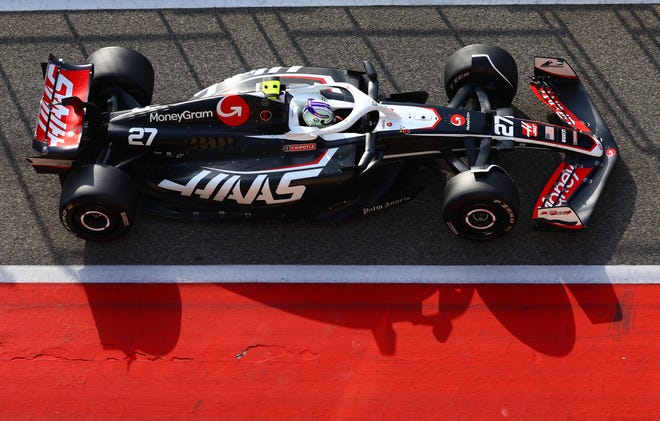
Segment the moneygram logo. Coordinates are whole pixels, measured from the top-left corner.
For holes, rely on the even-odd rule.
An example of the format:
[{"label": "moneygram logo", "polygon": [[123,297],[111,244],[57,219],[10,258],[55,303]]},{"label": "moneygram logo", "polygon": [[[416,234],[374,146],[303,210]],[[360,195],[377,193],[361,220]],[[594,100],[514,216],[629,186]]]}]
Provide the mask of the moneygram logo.
[{"label": "moneygram logo", "polygon": [[213,111],[209,110],[201,111],[195,111],[185,110],[179,113],[175,113],[161,114],[157,112],[151,113],[149,117],[149,122],[174,122],[179,123],[183,121],[200,119],[213,118]]},{"label": "moneygram logo", "polygon": [[220,99],[216,107],[216,113],[219,119],[225,124],[232,127],[240,126],[248,120],[250,116],[250,109],[246,101],[241,96],[235,95],[230,95]]}]

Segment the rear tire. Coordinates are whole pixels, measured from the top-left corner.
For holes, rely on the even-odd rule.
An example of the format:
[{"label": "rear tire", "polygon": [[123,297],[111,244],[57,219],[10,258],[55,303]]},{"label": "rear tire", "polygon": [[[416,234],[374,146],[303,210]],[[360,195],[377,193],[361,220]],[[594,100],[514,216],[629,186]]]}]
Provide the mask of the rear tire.
[{"label": "rear tire", "polygon": [[60,201],[60,218],[64,226],[75,235],[83,239],[93,241],[109,241],[117,239],[128,232],[134,220],[137,200],[137,192],[130,177],[119,169],[109,166],[96,164],[81,167],[74,170],[64,180]]},{"label": "rear tire", "polygon": [[136,51],[122,47],[114,46],[102,48],[94,52],[88,57],[87,62],[94,64],[94,72],[90,92],[90,100],[103,108],[104,102],[119,88],[128,93],[142,106],[150,105],[152,99],[154,83],[154,70],[149,60],[144,56]]},{"label": "rear tire", "polygon": [[[472,44],[459,49],[450,56],[445,67],[445,88],[450,101],[461,87],[468,82],[474,82],[487,92],[492,108],[509,106],[516,95],[518,82],[518,72],[516,63],[512,56],[505,50],[499,47],[485,44]],[[484,72],[475,72],[472,66],[472,55],[487,55],[495,69],[489,68]]]},{"label": "rear tire", "polygon": [[463,238],[474,240],[484,240],[496,238],[510,231],[517,221],[519,204],[518,192],[512,180],[502,170],[492,169],[487,172],[464,171],[448,181],[444,192],[443,217],[447,225],[454,234]]}]

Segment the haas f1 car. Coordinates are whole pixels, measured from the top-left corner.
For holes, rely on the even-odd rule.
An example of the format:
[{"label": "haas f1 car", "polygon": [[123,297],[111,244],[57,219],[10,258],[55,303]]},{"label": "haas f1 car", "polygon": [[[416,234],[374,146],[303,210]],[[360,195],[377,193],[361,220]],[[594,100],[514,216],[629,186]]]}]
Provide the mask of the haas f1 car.
[{"label": "haas f1 car", "polygon": [[523,146],[561,152],[563,159],[538,198],[532,217],[535,225],[579,230],[587,226],[619,153],[610,133],[572,68],[561,58],[535,57],[531,90],[557,115],[557,125],[516,117],[511,103],[517,91],[518,73],[514,58],[502,48],[477,43],[460,49],[450,56],[445,68],[445,87],[450,101],[446,106],[426,105],[428,94],[422,91],[382,95],[374,66],[366,60],[362,71],[302,66],[264,68],[237,75],[200,91],[185,101],[167,105],[151,105],[155,75],[149,60],[136,51],[120,47],[105,47],[88,56],[87,64],[77,65],[51,56],[43,67],[45,79],[33,144],[39,156],[28,158],[37,172],[59,174],[61,183],[60,218],[66,228],[84,240],[114,240],[130,230],[139,204],[148,213],[176,218],[215,219],[262,218],[333,222],[351,215],[364,215],[409,201],[421,190],[419,170],[443,159],[456,174],[447,180],[441,214],[451,232],[466,239],[491,239],[511,231],[519,217],[519,195],[512,179],[495,161],[497,153]]}]

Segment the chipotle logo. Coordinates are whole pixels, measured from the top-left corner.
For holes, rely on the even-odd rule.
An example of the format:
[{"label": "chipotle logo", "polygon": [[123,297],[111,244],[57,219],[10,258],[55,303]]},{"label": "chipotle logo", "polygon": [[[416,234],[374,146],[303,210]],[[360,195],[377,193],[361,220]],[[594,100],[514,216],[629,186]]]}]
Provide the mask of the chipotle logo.
[{"label": "chipotle logo", "polygon": [[303,144],[296,144],[284,145],[282,149],[285,152],[296,152],[311,151],[316,150],[316,144],[314,143],[307,143]]}]

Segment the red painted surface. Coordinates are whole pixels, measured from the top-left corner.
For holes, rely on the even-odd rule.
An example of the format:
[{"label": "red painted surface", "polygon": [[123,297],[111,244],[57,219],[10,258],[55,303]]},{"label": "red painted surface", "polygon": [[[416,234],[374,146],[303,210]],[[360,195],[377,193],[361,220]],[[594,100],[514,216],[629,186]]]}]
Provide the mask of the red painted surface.
[{"label": "red painted surface", "polygon": [[143,419],[311,420],[316,419],[370,420],[459,419],[571,419],[582,420],[625,419],[651,420],[660,417],[660,285],[553,285],[439,285],[145,285],[1,284],[0,289],[0,419]]}]

